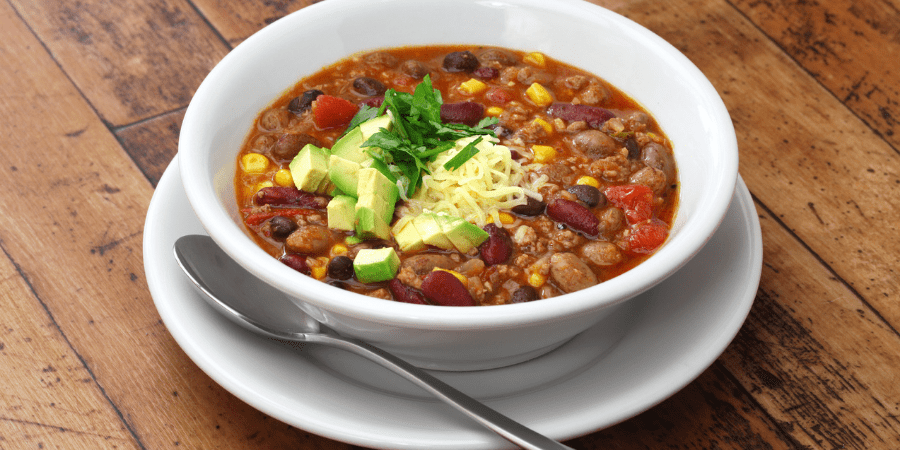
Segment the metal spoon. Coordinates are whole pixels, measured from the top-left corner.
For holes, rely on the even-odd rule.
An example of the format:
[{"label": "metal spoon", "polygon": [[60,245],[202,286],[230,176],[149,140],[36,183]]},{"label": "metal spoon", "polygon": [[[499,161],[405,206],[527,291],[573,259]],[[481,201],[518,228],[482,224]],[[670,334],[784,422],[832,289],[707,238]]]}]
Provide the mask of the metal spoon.
[{"label": "metal spoon", "polygon": [[513,443],[530,450],[573,449],[540,434],[516,422],[401,359],[374,346],[358,340],[341,336],[327,329],[296,306],[281,292],[259,280],[231,259],[209,236],[189,235],[178,239],[173,247],[177,262],[195,285],[204,293],[208,303],[231,320],[251,331],[274,339],[330,345],[355,353],[379,364],[402,376]]}]

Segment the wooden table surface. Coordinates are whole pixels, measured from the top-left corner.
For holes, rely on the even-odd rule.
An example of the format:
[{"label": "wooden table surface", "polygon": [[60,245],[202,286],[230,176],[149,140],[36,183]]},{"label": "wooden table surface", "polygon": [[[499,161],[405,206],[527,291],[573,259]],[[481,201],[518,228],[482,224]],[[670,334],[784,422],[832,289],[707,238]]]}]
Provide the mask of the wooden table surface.
[{"label": "wooden table surface", "polygon": [[[0,0],[0,342],[0,449],[346,449],[355,447],[288,426],[260,413],[215,384],[181,350],[162,323],[147,288],[142,261],[142,230],[148,205],[161,174],[176,153],[179,126],[192,95],[203,78],[228,51],[258,29],[311,1],[165,0]],[[752,193],[764,238],[764,264],[760,287],[747,322],[723,355],[691,384],[657,406],[625,422],[567,442],[580,449],[900,449],[900,224],[900,1],[644,0],[597,0],[601,4],[644,25],[685,53],[711,79],[731,113],[740,146],[740,172]]]}]

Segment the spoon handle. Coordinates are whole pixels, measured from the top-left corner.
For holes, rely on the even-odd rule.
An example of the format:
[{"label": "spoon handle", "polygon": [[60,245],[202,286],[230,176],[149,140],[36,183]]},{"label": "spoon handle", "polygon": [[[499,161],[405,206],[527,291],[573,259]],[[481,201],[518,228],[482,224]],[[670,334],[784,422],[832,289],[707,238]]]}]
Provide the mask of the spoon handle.
[{"label": "spoon handle", "polygon": [[319,343],[338,347],[364,357],[383,366],[400,375],[444,401],[489,429],[515,444],[527,450],[550,450],[573,449],[534,431],[513,420],[434,377],[425,371],[414,366],[398,357],[367,343],[350,338],[331,334],[310,334],[305,335],[305,341]]}]

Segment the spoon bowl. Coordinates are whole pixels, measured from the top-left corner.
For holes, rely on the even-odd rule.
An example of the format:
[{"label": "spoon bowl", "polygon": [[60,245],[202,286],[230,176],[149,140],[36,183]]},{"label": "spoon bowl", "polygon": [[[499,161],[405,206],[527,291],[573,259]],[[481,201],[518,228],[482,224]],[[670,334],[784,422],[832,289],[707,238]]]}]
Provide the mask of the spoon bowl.
[{"label": "spoon bowl", "polygon": [[504,438],[526,449],[541,450],[572,449],[524,426],[450,386],[422,370],[391,354],[364,342],[339,335],[320,324],[290,301],[282,292],[257,279],[229,257],[208,235],[186,235],[176,240],[174,247],[175,258],[181,268],[211,306],[226,317],[249,331],[271,338],[289,341],[324,344],[350,351],[382,365],[412,382]]}]

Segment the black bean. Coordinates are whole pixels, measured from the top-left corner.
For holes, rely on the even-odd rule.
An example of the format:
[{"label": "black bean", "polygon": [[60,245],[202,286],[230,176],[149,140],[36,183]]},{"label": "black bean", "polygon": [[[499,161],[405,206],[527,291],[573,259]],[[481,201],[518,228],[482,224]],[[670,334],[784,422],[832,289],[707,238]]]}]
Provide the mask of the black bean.
[{"label": "black bean", "polygon": [[538,293],[532,286],[527,285],[523,285],[516,290],[511,296],[510,303],[523,303],[541,299]]},{"label": "black bean", "polygon": [[348,257],[343,255],[339,255],[331,259],[332,260],[328,263],[327,270],[328,276],[335,279],[342,280],[346,280],[352,277],[354,272],[353,265],[353,260]]},{"label": "black bean", "polygon": [[477,68],[480,64],[476,56],[472,53],[468,51],[461,51],[457,52],[453,52],[446,55],[443,61],[443,68],[448,72],[471,72]]},{"label": "black bean", "polygon": [[279,240],[285,238],[293,232],[297,227],[296,223],[292,220],[283,216],[276,216],[269,220],[271,236]]},{"label": "black bean", "polygon": [[356,92],[362,95],[371,97],[384,94],[387,89],[383,83],[375,79],[367,77],[358,77],[353,82],[353,87]]},{"label": "black bean", "polygon": [[310,109],[312,102],[320,95],[324,94],[321,90],[315,89],[306,91],[298,97],[296,97],[289,102],[288,109],[292,113],[299,115]]},{"label": "black bean", "polygon": [[637,160],[641,158],[641,150],[640,146],[634,138],[633,136],[628,138],[625,142],[625,147],[628,151],[628,160]]},{"label": "black bean", "polygon": [[494,124],[489,127],[493,130],[496,136],[501,139],[505,139],[510,137],[513,135],[513,131],[509,128],[498,124]]},{"label": "black bean", "polygon": [[538,200],[531,197],[527,197],[527,203],[523,205],[519,205],[512,208],[511,211],[517,214],[524,216],[536,216],[542,214],[546,206],[544,202]]},{"label": "black bean", "polygon": [[605,206],[606,202],[606,196],[595,187],[588,185],[575,185],[568,188],[567,191],[576,196],[577,199],[591,208],[592,208],[602,203],[604,204],[600,206]]}]

